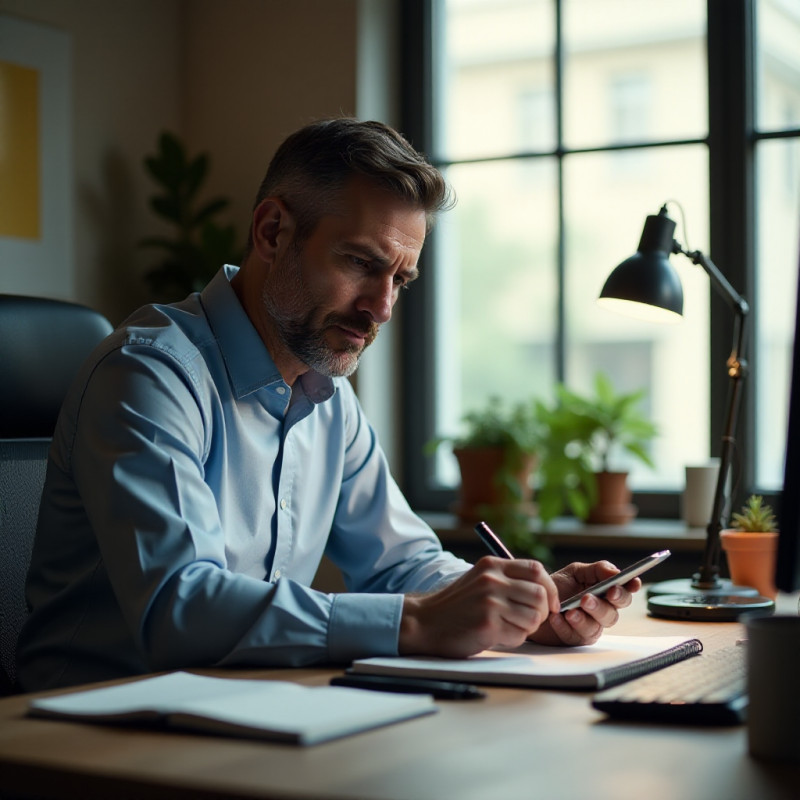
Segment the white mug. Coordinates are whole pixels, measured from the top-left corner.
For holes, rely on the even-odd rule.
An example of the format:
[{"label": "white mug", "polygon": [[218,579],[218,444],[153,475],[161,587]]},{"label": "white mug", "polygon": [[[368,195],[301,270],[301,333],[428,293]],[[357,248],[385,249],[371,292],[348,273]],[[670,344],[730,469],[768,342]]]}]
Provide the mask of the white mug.
[{"label": "white mug", "polygon": [[711,459],[708,463],[701,465],[685,466],[685,487],[682,499],[682,515],[687,527],[707,527],[711,519],[720,466],[719,459]]}]

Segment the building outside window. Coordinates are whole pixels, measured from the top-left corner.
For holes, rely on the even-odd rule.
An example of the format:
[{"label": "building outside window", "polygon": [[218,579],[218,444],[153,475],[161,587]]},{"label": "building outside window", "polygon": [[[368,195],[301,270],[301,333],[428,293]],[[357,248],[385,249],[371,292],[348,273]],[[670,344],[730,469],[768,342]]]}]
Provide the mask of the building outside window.
[{"label": "building outside window", "polygon": [[[740,425],[735,479],[739,486],[774,492],[781,479],[800,223],[800,0],[674,0],[668,4],[623,0],[415,0],[406,7],[408,38],[424,56],[407,70],[405,130],[444,172],[459,198],[456,208],[443,216],[427,248],[421,282],[403,299],[406,340],[405,407],[410,415],[404,457],[406,491],[417,508],[446,508],[459,477],[453,456],[443,448],[434,460],[422,455],[424,442],[435,435],[458,433],[461,417],[496,394],[513,401],[535,397],[550,401],[557,380],[579,391],[589,390],[596,370],[605,371],[620,391],[646,390],[645,408],[661,430],[651,449],[656,469],[625,461],[642,514],[677,515],[684,466],[717,455],[727,388],[724,362],[731,347],[729,309],[714,298],[706,274],[682,255],[671,258],[684,284],[684,319],[678,326],[661,326],[616,316],[594,302],[610,270],[635,251],[644,221],[666,201],[682,245],[708,254],[752,307],[749,346],[753,366]],[[721,61],[743,59],[741,86]]]}]

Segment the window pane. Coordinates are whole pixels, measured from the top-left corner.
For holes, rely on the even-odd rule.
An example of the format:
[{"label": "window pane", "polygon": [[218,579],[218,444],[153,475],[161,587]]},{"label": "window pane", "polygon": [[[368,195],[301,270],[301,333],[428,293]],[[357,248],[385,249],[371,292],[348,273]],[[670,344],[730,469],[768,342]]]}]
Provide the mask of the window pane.
[{"label": "window pane", "polygon": [[[562,0],[564,102],[556,103],[556,2],[548,0],[434,0],[433,157],[445,167],[459,204],[438,222],[431,261],[433,340],[433,420],[424,412],[433,433],[458,434],[462,416],[498,394],[511,401],[534,396],[549,400],[562,366],[572,389],[587,391],[598,368],[607,372],[619,391],[646,390],[645,408],[662,432],[652,447],[655,471],[635,462],[621,462],[635,490],[681,490],[685,465],[709,459],[710,375],[726,365],[709,365],[709,281],[703,270],[681,255],[671,257],[685,287],[684,321],[674,326],[649,325],[612,314],[595,304],[602,285],[613,267],[635,251],[645,218],[670,199],[669,213],[678,223],[675,236],[687,247],[708,253],[708,154],[706,144],[661,145],[707,137],[706,0],[674,0],[670,3],[643,3],[639,0]],[[459,476],[454,457],[439,448],[435,486],[455,486]],[[560,206],[564,211],[564,284],[559,276]],[[640,143],[659,146],[606,152],[571,152]],[[563,112],[563,142],[558,142],[557,108]],[[673,199],[685,208],[688,236],[682,224],[681,210]]]},{"label": "window pane", "polygon": [[759,0],[757,7],[757,125],[760,130],[781,130],[800,126],[800,2],[796,0]]},{"label": "window pane", "polygon": [[439,47],[435,49],[435,154],[438,159],[450,160],[555,149],[555,129],[553,59],[555,26],[552,0],[515,0],[499,3],[495,0],[438,0],[435,21]]},{"label": "window pane", "polygon": [[778,489],[782,484],[789,387],[794,329],[798,255],[800,248],[800,138],[763,141],[757,147],[758,250],[757,269],[756,347],[754,369],[757,415],[756,426],[756,484],[763,490]]},{"label": "window pane", "polygon": [[[567,382],[572,389],[589,392],[596,370],[607,372],[618,391],[647,390],[644,408],[661,430],[651,452],[656,469],[623,458],[615,469],[630,469],[633,488],[679,489],[683,482],[685,465],[705,461],[709,455],[709,283],[703,271],[681,255],[670,258],[682,281],[684,294],[684,319],[677,325],[662,325],[635,320],[608,311],[595,303],[606,279],[615,266],[635,252],[647,214],[657,214],[664,201],[676,199],[684,209],[688,232],[684,229],[678,204],[668,203],[669,216],[678,223],[674,236],[686,247],[708,253],[707,151],[705,147],[693,145],[607,153],[577,154],[565,159]],[[624,162],[633,157],[636,171],[626,169]]]},{"label": "window pane", "polygon": [[564,133],[566,145],[571,148],[704,137],[707,133],[706,6],[705,0],[677,0],[655,3],[638,0],[564,0]]},{"label": "window pane", "polygon": [[[459,200],[455,208],[440,219],[436,229],[435,304],[435,362],[436,433],[457,434],[463,414],[484,404],[491,395],[501,395],[510,402],[549,395],[555,376],[555,341],[557,326],[556,214],[555,161],[542,159],[455,166],[446,172]],[[448,485],[456,483],[455,461],[445,453],[437,467],[438,480]]]}]

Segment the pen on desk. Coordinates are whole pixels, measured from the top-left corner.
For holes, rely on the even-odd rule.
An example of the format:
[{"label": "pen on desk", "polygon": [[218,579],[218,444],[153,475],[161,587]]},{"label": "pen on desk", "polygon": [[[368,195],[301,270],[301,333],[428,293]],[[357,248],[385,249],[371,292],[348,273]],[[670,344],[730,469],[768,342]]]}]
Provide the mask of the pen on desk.
[{"label": "pen on desk", "polygon": [[497,557],[514,560],[514,557],[499,538],[486,523],[482,521],[475,525],[475,530],[490,552]]},{"label": "pen on desk", "polygon": [[406,693],[429,694],[438,699],[449,699],[460,700],[485,698],[486,694],[475,686],[466,683],[420,678],[397,678],[392,676],[363,674],[354,674],[348,671],[345,675],[336,676],[330,680],[330,685],[397,693]]}]

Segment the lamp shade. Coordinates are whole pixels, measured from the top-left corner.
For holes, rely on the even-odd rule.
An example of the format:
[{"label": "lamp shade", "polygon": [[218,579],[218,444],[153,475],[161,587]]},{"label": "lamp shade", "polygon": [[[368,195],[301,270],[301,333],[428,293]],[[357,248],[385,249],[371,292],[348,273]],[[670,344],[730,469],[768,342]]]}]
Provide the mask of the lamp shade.
[{"label": "lamp shade", "polygon": [[679,276],[668,258],[673,249],[673,237],[675,222],[666,215],[666,211],[663,207],[658,215],[649,215],[646,220],[637,252],[616,267],[605,282],[599,298],[601,304],[626,314],[654,320],[679,321],[683,311],[683,292]]}]

